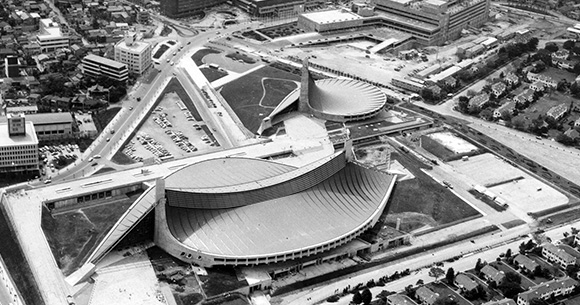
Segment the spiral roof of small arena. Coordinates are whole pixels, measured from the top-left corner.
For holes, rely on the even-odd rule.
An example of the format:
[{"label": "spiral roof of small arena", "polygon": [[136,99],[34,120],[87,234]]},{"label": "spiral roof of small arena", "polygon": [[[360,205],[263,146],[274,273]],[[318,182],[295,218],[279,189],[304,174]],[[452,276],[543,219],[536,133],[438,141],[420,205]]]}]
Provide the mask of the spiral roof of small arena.
[{"label": "spiral roof of small arena", "polygon": [[314,86],[310,88],[310,92],[309,103],[311,108],[324,113],[333,115],[352,116],[361,115],[374,112],[383,108],[387,101],[386,95],[377,87],[357,80],[333,78],[334,79],[324,79],[316,81]]}]

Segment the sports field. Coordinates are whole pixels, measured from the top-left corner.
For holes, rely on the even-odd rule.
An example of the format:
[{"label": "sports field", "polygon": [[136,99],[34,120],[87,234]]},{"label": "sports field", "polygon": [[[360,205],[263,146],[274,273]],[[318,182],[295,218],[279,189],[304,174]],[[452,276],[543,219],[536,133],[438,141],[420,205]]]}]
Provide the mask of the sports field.
[{"label": "sports field", "polygon": [[246,128],[254,133],[258,130],[261,121],[265,116],[269,115],[272,111],[282,100],[286,96],[298,86],[299,76],[269,66],[265,66],[231,82],[223,86],[220,92],[223,97],[234,111]]}]

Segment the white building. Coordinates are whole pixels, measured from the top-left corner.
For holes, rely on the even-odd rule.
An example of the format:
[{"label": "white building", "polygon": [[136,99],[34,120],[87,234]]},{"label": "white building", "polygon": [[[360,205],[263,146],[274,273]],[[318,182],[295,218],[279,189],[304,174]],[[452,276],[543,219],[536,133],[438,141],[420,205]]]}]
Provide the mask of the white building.
[{"label": "white building", "polygon": [[130,72],[140,75],[147,71],[152,64],[152,49],[150,43],[135,41],[135,34],[131,33],[125,37],[126,38],[115,45],[114,57],[116,61],[127,65]]},{"label": "white building", "polygon": [[112,79],[119,81],[126,81],[128,78],[128,70],[127,65],[110,59],[98,56],[92,54],[88,54],[82,61],[82,68],[83,74],[94,76],[105,76]]},{"label": "white building", "polygon": [[55,22],[48,18],[46,19],[41,19],[39,23],[39,32],[40,32],[37,36],[37,42],[40,46],[40,52],[51,52],[57,49],[62,48],[68,48],[69,46],[70,39],[62,34],[60,26]]},{"label": "white building", "polygon": [[17,115],[7,114],[7,122],[0,123],[0,173],[4,172],[24,172],[37,171],[39,167],[38,152],[38,140],[32,122],[26,122],[24,115]]}]

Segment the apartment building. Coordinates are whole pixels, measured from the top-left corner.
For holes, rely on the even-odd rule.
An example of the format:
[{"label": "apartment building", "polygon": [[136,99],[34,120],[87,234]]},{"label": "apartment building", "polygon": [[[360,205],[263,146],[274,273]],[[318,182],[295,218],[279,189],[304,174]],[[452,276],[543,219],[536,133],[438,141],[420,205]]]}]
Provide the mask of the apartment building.
[{"label": "apartment building", "polygon": [[28,172],[38,171],[39,167],[38,148],[38,140],[32,122],[26,122],[24,114],[8,114],[6,122],[0,123],[0,173],[15,172],[19,172],[23,173]]},{"label": "apartment building", "polygon": [[119,81],[126,81],[128,78],[128,70],[127,65],[110,59],[95,55],[89,53],[82,61],[82,68],[83,74],[96,77],[103,76]]},{"label": "apartment building", "polygon": [[546,300],[553,296],[557,296],[570,294],[578,284],[577,281],[569,277],[566,277],[562,279],[557,279],[543,283],[539,285],[531,287],[528,291],[523,292],[518,295],[517,300],[517,305],[529,305],[531,300],[536,298],[539,299]]},{"label": "apartment building", "polygon": [[563,249],[551,243],[547,242],[542,245],[542,256],[546,258],[549,261],[558,264],[561,268],[565,269],[567,266],[577,264],[577,258],[569,253]]},{"label": "apartment building", "polygon": [[39,24],[39,34],[36,36],[38,45],[40,46],[40,52],[51,52],[57,49],[62,48],[68,48],[70,44],[70,38],[62,33],[61,29],[59,24],[55,22],[51,19],[47,18],[48,19],[40,19]]},{"label": "apartment building", "polygon": [[136,33],[130,33],[125,36],[125,39],[116,44],[114,50],[114,57],[116,61],[127,65],[129,72],[134,74],[141,75],[151,67],[152,63],[152,49],[150,43],[136,41]]}]

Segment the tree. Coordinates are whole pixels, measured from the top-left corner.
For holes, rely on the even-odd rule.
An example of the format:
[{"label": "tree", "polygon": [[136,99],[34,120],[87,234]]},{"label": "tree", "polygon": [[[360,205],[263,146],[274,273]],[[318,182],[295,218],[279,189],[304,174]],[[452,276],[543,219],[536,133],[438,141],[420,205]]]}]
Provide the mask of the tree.
[{"label": "tree", "polygon": [[551,52],[557,52],[559,49],[557,45],[553,43],[548,43],[547,45],[546,43],[545,49]]},{"label": "tree", "polygon": [[445,276],[446,280],[449,285],[452,285],[454,281],[455,277],[455,273],[453,268],[449,267]]},{"label": "tree", "polygon": [[364,289],[361,296],[362,298],[362,303],[366,305],[370,304],[370,303],[372,300],[372,294],[368,288],[367,288],[365,289]]},{"label": "tree", "polygon": [[493,112],[488,108],[487,108],[483,110],[479,113],[480,117],[484,119],[489,121],[490,120],[493,118]]},{"label": "tree", "polygon": [[423,279],[419,279],[416,283],[417,286],[423,285],[424,283]]},{"label": "tree", "polygon": [[572,145],[575,143],[574,139],[568,136],[563,133],[561,133],[556,137],[556,141],[568,146]]},{"label": "tree", "polygon": [[572,40],[568,40],[563,43],[563,48],[567,50],[573,50],[571,49],[575,46],[575,42]]},{"label": "tree", "polygon": [[479,273],[484,266],[485,265],[482,261],[479,257],[476,263],[475,268],[474,268],[477,273]]},{"label": "tree", "polygon": [[463,113],[467,113],[468,112],[469,104],[469,98],[468,98],[464,96],[460,96],[458,100],[458,102],[457,107],[459,111]]},{"label": "tree", "polygon": [[532,51],[536,50],[537,47],[539,42],[539,39],[535,37],[533,37],[529,39],[527,43],[527,47],[528,51]]},{"label": "tree", "polygon": [[512,252],[511,248],[508,248],[506,251],[505,256],[506,258],[510,258],[512,256]]},{"label": "tree", "polygon": [[361,304],[363,300],[362,297],[362,296],[358,290],[354,293],[352,300],[352,303],[357,304]]},{"label": "tree", "polygon": [[439,297],[439,298],[435,300],[434,305],[457,305],[458,303],[456,300],[451,297]]},{"label": "tree", "polygon": [[445,274],[444,270],[440,268],[436,267],[432,267],[429,272],[429,276],[434,277],[437,282],[437,279]]},{"label": "tree", "polygon": [[515,117],[514,117],[511,122],[513,127],[516,129],[521,130],[525,130],[525,120],[523,117],[519,116]]},{"label": "tree", "polygon": [[514,272],[507,272],[506,274],[505,272],[505,277],[504,282],[509,282],[519,284],[517,285],[521,284],[521,276],[518,274]]}]

